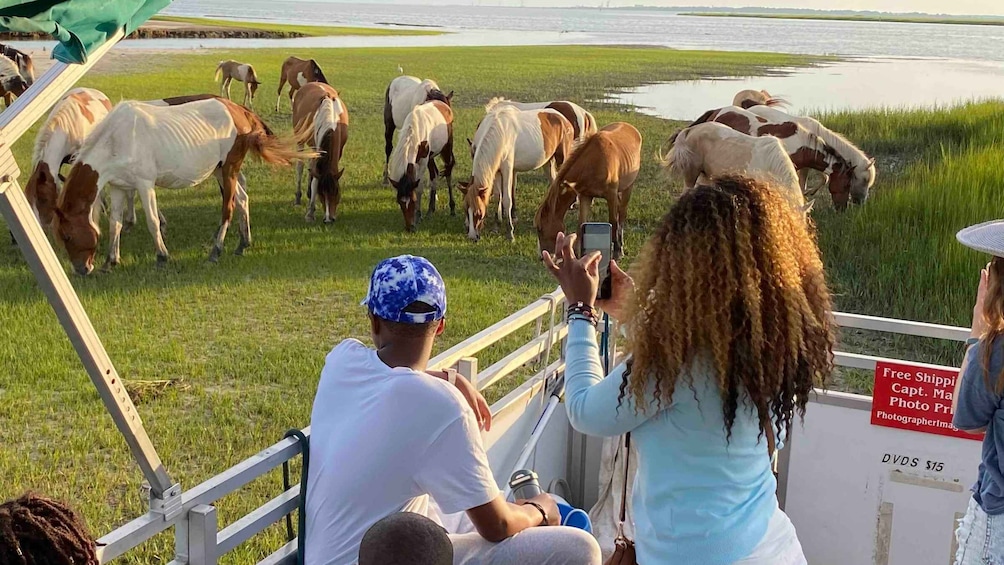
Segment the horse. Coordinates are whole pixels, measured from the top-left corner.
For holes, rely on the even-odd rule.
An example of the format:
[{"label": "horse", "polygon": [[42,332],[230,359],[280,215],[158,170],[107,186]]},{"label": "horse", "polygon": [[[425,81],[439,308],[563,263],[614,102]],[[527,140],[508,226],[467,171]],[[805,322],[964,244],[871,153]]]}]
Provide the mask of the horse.
[{"label": "horse", "polygon": [[256,93],[257,88],[262,83],[259,81],[253,66],[233,60],[220,61],[216,69],[214,80],[218,81],[222,80],[220,88],[220,96],[223,97],[225,92],[227,99],[230,99],[230,86],[232,81],[236,80],[244,84],[244,98],[243,105],[249,108],[253,108],[253,99]]},{"label": "horse", "polygon": [[404,216],[406,231],[413,232],[421,218],[421,199],[424,189],[422,180],[427,169],[430,188],[429,213],[434,213],[436,209],[436,181],[439,174],[434,161],[435,156],[441,155],[444,163],[443,173],[447,181],[451,214],[456,210],[452,186],[452,170],[455,164],[453,149],[453,111],[446,102],[434,100],[416,106],[405,118],[398,141],[389,159],[389,176],[391,184],[396,191],[396,198]]},{"label": "horse", "polygon": [[32,156],[32,172],[25,186],[25,195],[41,225],[47,226],[51,224],[62,178],[60,167],[71,162],[86,138],[98,123],[105,118],[112,108],[110,100],[100,91],[87,88],[76,88],[66,93],[54,107],[36,135]]},{"label": "horse", "polygon": [[21,75],[17,64],[6,56],[0,55],[0,94],[3,98],[5,103],[5,108],[10,106],[15,97],[22,95],[28,87],[27,81]]},{"label": "horse", "polygon": [[471,181],[457,183],[464,197],[465,222],[470,240],[478,242],[494,187],[498,182],[500,189],[498,216],[500,223],[505,218],[508,241],[514,241],[515,173],[535,170],[551,162],[551,181],[556,177],[556,166],[560,167],[571,152],[574,134],[571,124],[559,112],[549,109],[521,111],[513,107],[503,107],[488,113],[479,127],[473,143],[474,153]]},{"label": "horse", "polygon": [[[339,167],[348,134],[348,112],[337,91],[327,84],[315,82],[306,84],[297,94],[292,105],[294,135],[299,147],[308,146],[321,155],[310,161],[308,193],[309,204],[305,217],[307,221],[313,222],[317,198],[320,194],[325,213],[324,224],[334,222],[341,196],[339,182],[344,170]],[[297,186],[294,204],[300,205],[303,162],[297,161]]]},{"label": "horse", "polygon": [[296,91],[310,82],[320,82],[329,84],[322,70],[314,59],[301,59],[291,55],[282,63],[277,93],[275,111],[278,112],[283,88],[288,81],[290,86],[289,95],[291,106]]},{"label": "horse", "polygon": [[4,44],[0,44],[0,54],[10,59],[16,63],[19,69],[19,73],[24,80],[27,86],[31,86],[34,81],[34,68],[32,59],[29,55],[19,50]]},{"label": "horse", "polygon": [[[385,155],[384,184],[389,185],[388,166],[393,148],[393,136],[395,129],[401,129],[410,112],[417,106],[426,102],[437,100],[442,102],[449,106],[452,104],[453,90],[445,95],[436,82],[430,79],[422,80],[414,76],[399,76],[392,80],[385,92],[384,116],[385,134]],[[451,216],[455,212],[451,207]]]},{"label": "horse", "polygon": [[825,127],[815,119],[803,116],[791,116],[779,110],[765,106],[752,106],[749,111],[768,120],[775,120],[786,119],[793,121],[821,138],[851,165],[849,191],[844,193],[831,193],[835,208],[839,210],[845,209],[849,199],[855,204],[862,204],[866,201],[870,189],[874,184],[876,176],[875,159],[870,157],[843,136]]},{"label": "horse", "polygon": [[613,259],[620,259],[624,253],[623,234],[632,188],[640,170],[642,137],[636,128],[624,122],[616,122],[608,125],[593,134],[588,134],[580,140],[557,174],[535,216],[534,223],[538,238],[538,250],[553,249],[557,233],[564,229],[564,217],[574,201],[579,200],[579,224],[589,221],[592,199],[599,196],[607,201],[609,220],[613,229]]},{"label": "horse", "polygon": [[116,106],[85,141],[69,174],[55,210],[53,231],[66,250],[76,272],[84,276],[92,272],[100,233],[97,220],[103,188],[109,186],[111,204],[107,269],[119,264],[119,242],[123,209],[132,192],[138,192],[155,246],[158,264],[166,263],[168,255],[161,231],[155,188],[183,188],[197,185],[212,174],[217,178],[222,198],[222,218],[209,259],[215,263],[222,252],[224,239],[237,204],[241,241],[234,254],[241,255],[251,244],[247,191],[241,168],[248,151],[273,164],[289,164],[291,160],[313,156],[298,151],[278,139],[255,113],[232,102],[214,97],[173,106],[154,105],[136,101],[125,101]]},{"label": "horse", "polygon": [[771,181],[783,191],[785,196],[793,206],[803,211],[808,211],[794,166],[780,140],[773,136],[753,137],[736,131],[728,126],[715,122],[707,122],[688,127],[677,133],[672,147],[667,156],[660,159],[665,168],[684,177],[685,189],[693,188],[702,174],[708,177],[715,177],[730,174],[744,174]]},{"label": "horse", "polygon": [[757,90],[749,89],[739,91],[734,97],[732,105],[745,109],[758,105],[769,106],[778,106],[789,105],[785,99],[773,97],[770,93],[765,90]]},{"label": "horse", "polygon": [[820,138],[779,111],[775,117],[767,118],[736,106],[730,106],[714,110],[709,110],[690,125],[713,121],[724,124],[739,132],[756,137],[770,135],[780,139],[799,175],[801,189],[805,194],[808,170],[817,170],[827,177],[828,188],[835,202],[843,195],[848,194],[853,165]]},{"label": "horse", "polygon": [[597,131],[596,121],[592,114],[577,104],[567,101],[555,101],[531,103],[523,103],[496,97],[490,100],[486,106],[486,112],[490,112],[497,108],[511,106],[523,111],[527,110],[552,109],[562,114],[572,124],[575,140],[579,139],[586,135],[592,134]]}]

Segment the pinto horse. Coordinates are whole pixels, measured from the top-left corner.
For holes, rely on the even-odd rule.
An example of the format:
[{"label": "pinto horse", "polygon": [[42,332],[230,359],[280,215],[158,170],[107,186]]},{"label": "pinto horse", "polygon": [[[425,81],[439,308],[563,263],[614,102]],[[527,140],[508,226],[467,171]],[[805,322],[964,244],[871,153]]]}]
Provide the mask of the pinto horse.
[{"label": "pinto horse", "polygon": [[220,96],[230,99],[230,88],[232,80],[236,80],[244,84],[244,96],[243,105],[249,108],[253,108],[253,100],[260,82],[253,67],[249,64],[245,64],[234,60],[220,61],[216,69],[214,80],[218,81],[222,80],[220,88]]},{"label": "pinto horse", "polygon": [[32,157],[32,172],[25,186],[26,197],[42,226],[51,225],[62,179],[60,167],[71,162],[94,127],[107,116],[112,107],[110,100],[100,91],[87,88],[76,88],[66,93],[54,107],[36,135]]},{"label": "pinto horse", "polygon": [[301,59],[291,55],[282,63],[277,93],[275,111],[278,112],[284,86],[288,82],[290,86],[289,97],[291,106],[296,91],[310,82],[319,82],[329,84],[322,70],[314,59]]},{"label": "pinto horse", "polygon": [[849,191],[837,193],[831,190],[831,195],[835,208],[842,210],[846,208],[849,199],[856,204],[864,203],[875,180],[876,174],[875,159],[870,157],[843,136],[827,128],[811,117],[799,116],[792,116],[777,109],[765,106],[752,106],[749,111],[768,120],[788,120],[793,121],[822,139],[851,165]]},{"label": "pinto horse", "polygon": [[0,55],[0,94],[3,98],[5,103],[5,107],[9,107],[13,102],[14,98],[23,94],[28,87],[27,81],[21,76],[20,71],[16,63],[12,60],[4,56]]},{"label": "pinto horse", "polygon": [[756,90],[751,89],[739,91],[735,96],[731,105],[746,109],[757,105],[770,106],[774,106],[789,105],[785,99],[773,97],[770,93],[765,90]]},{"label": "pinto horse", "polygon": [[[578,140],[584,136],[595,133],[597,129],[596,121],[592,114],[577,104],[567,101],[555,101],[531,103],[523,103],[501,98],[493,98],[486,106],[486,112],[490,112],[497,108],[508,106],[514,107],[521,111],[545,109],[552,109],[562,114],[571,124],[573,128],[574,138]],[[473,144],[468,140],[471,144],[473,149]]]},{"label": "pinto horse", "polygon": [[[339,182],[344,170],[339,168],[348,134],[348,112],[337,91],[327,84],[315,82],[304,86],[293,100],[293,114],[294,136],[300,148],[307,146],[320,154],[309,163],[308,207],[305,217],[307,221],[313,222],[317,198],[319,194],[324,208],[324,223],[334,222],[341,196]],[[303,162],[297,161],[297,187],[294,204],[300,205]]]},{"label": "pinto horse", "polygon": [[154,187],[181,188],[195,186],[211,175],[216,175],[222,198],[222,218],[209,259],[215,263],[222,252],[224,239],[237,204],[241,241],[234,254],[241,255],[251,242],[246,184],[240,169],[249,151],[270,164],[289,164],[291,160],[313,156],[299,152],[276,138],[259,117],[249,110],[229,101],[213,97],[172,106],[153,105],[135,101],[122,102],[97,126],[85,142],[68,176],[55,212],[53,231],[66,249],[74,269],[83,276],[92,272],[100,234],[97,219],[103,189],[108,186],[111,198],[109,248],[106,266],[110,268],[119,263],[119,241],[124,206],[134,191],[139,194],[156,248],[158,264],[168,261],[168,251],[163,241]]},{"label": "pinto horse", "polygon": [[446,178],[448,188],[451,213],[455,210],[455,205],[452,186],[452,172],[455,162],[453,147],[453,111],[449,105],[439,99],[416,106],[404,120],[397,146],[395,146],[389,160],[389,173],[390,183],[396,191],[396,198],[404,216],[406,231],[413,232],[421,218],[421,198],[424,191],[423,179],[427,170],[430,188],[429,213],[434,213],[436,209],[436,182],[439,175],[434,159],[438,155],[442,156],[444,164],[443,174]]},{"label": "pinto horse", "polygon": [[[768,135],[779,138],[799,174],[801,190],[805,193],[808,170],[817,170],[828,178],[828,188],[832,195],[848,194],[853,165],[831,147],[820,137],[804,128],[789,117],[782,118],[774,117],[769,119],[736,106],[731,106],[715,110],[709,110],[690,125],[712,121],[724,124],[739,132],[756,137]],[[834,196],[834,202],[839,197]]]},{"label": "pinto horse", "polygon": [[535,170],[551,162],[551,181],[556,177],[556,166],[561,166],[571,151],[574,135],[571,124],[559,112],[549,109],[520,111],[513,107],[502,107],[488,113],[479,127],[473,144],[474,154],[471,181],[458,183],[464,197],[465,221],[469,240],[478,241],[486,218],[486,211],[496,184],[500,187],[498,214],[499,222],[506,221],[506,238],[514,241],[515,199],[516,173]]},{"label": "pinto horse", "polygon": [[671,150],[665,158],[660,158],[664,167],[684,177],[685,189],[693,188],[701,175],[715,177],[731,174],[742,174],[769,180],[779,187],[792,205],[803,211],[807,210],[795,168],[779,139],[772,136],[756,137],[741,133],[723,124],[714,121],[687,127],[676,134]]},{"label": "pinto horse", "polygon": [[[448,106],[452,105],[453,90],[445,95],[436,82],[430,79],[423,80],[412,76],[399,76],[392,80],[385,93],[384,115],[385,135],[385,158],[384,181],[385,185],[390,183],[388,168],[391,154],[393,150],[393,135],[395,130],[403,128],[406,119],[415,107],[430,101],[437,100],[444,103]],[[451,203],[451,215],[455,213]]]},{"label": "pinto horse", "polygon": [[27,86],[31,86],[34,81],[34,68],[32,59],[29,55],[19,50],[4,44],[0,44],[0,54],[10,59],[15,62],[19,70],[19,74],[24,80]]},{"label": "pinto horse", "polygon": [[614,232],[613,259],[620,259],[624,252],[623,233],[632,188],[640,170],[642,137],[636,128],[624,122],[615,122],[582,139],[562,166],[552,183],[534,218],[538,239],[538,250],[553,249],[557,234],[564,229],[564,217],[574,201],[579,200],[579,225],[589,220],[592,200],[599,196],[607,201],[609,220]]}]

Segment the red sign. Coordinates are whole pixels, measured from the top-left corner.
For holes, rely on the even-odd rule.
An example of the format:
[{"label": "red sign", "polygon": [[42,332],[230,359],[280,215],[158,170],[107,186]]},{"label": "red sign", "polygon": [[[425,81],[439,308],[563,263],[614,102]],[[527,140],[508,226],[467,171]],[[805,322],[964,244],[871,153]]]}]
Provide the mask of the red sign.
[{"label": "red sign", "polygon": [[959,430],[952,425],[952,405],[956,381],[959,376],[959,370],[936,369],[924,366],[879,362],[876,366],[871,418],[871,424],[927,433],[977,440],[983,440],[983,434],[972,434]]}]

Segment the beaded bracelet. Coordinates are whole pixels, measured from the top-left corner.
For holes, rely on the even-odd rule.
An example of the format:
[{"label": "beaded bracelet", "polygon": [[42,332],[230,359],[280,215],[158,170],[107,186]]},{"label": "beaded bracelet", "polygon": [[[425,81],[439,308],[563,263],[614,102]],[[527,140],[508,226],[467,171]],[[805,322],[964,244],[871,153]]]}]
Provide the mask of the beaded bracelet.
[{"label": "beaded bracelet", "polygon": [[595,327],[598,325],[598,317],[595,308],[580,301],[569,305],[567,311],[567,319],[569,320],[578,319],[585,320]]}]

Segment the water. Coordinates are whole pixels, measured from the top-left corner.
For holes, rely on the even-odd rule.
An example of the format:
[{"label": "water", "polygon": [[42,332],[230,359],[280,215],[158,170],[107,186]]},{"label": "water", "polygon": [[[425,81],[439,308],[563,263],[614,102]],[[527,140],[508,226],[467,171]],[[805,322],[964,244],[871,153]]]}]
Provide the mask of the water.
[{"label": "water", "polygon": [[708,109],[728,105],[738,91],[745,89],[764,89],[791,102],[790,108],[800,113],[892,107],[922,107],[945,106],[972,100],[1004,96],[1004,63],[989,61],[968,61],[937,59],[895,59],[881,58],[855,61],[802,70],[783,76],[768,76],[733,79],[715,79],[666,83],[640,87],[612,97],[616,101],[638,106],[641,112],[672,119],[692,120]]}]

